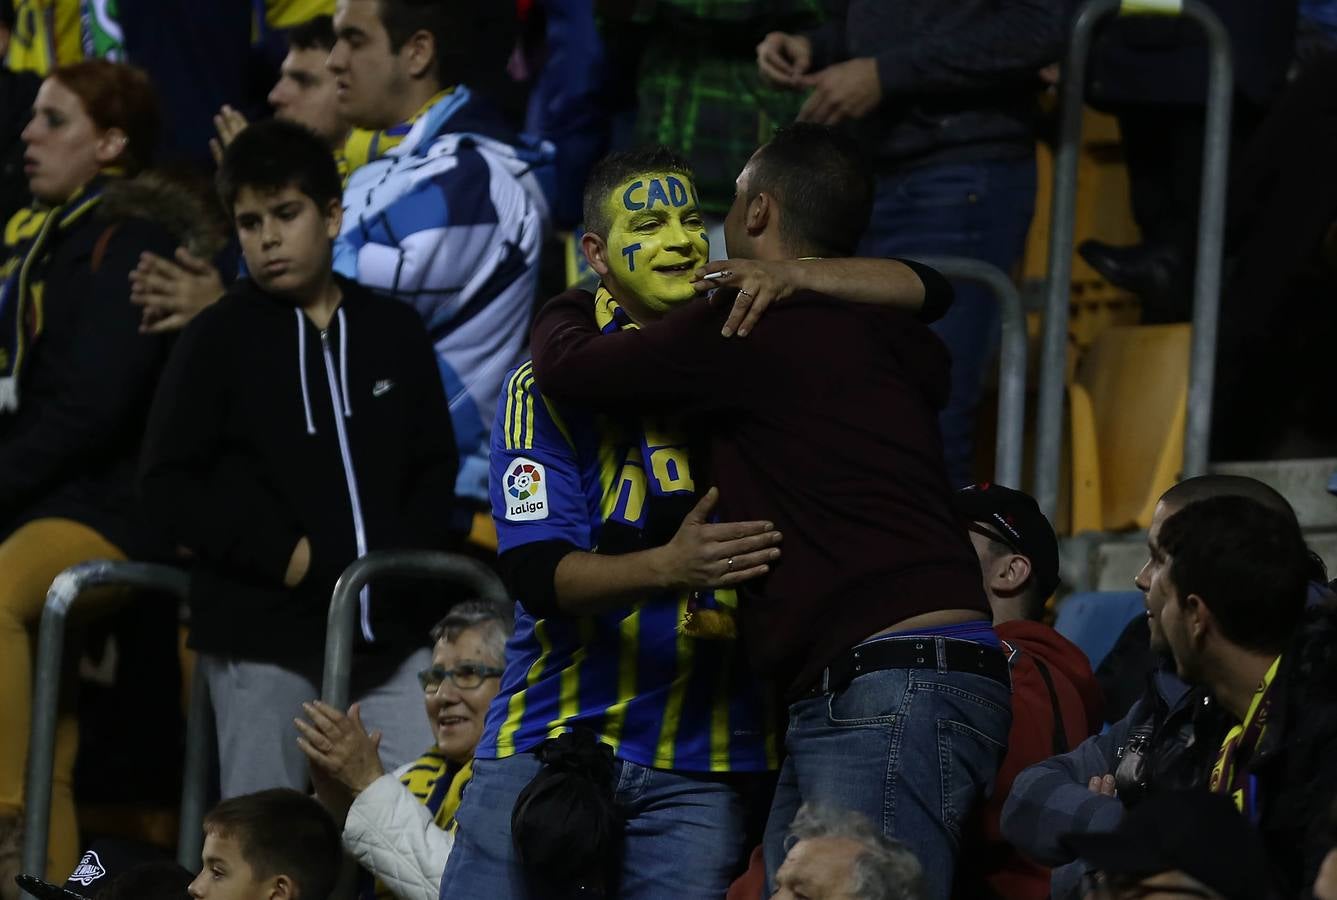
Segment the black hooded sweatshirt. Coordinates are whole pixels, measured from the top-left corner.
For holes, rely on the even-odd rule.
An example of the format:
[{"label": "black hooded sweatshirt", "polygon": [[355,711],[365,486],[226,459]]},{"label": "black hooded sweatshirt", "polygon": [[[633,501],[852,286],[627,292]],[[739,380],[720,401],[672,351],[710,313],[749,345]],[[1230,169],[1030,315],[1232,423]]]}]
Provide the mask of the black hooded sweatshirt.
[{"label": "black hooded sweatshirt", "polygon": [[[318,657],[323,647],[326,617],[335,580],[352,561],[373,549],[448,548],[455,539],[447,525],[458,465],[456,447],[435,353],[420,317],[407,305],[378,298],[349,280],[338,278],[343,301],[324,332],[290,301],[266,293],[246,278],[190,324],[174,348],[151,410],[141,465],[141,492],[150,516],[182,554],[193,558],[190,646],[204,652],[280,662]],[[443,605],[429,590],[416,599],[391,587],[372,585],[361,599],[357,645],[391,651],[420,646]],[[282,584],[290,557],[303,535],[311,542],[311,566],[296,589]]]}]

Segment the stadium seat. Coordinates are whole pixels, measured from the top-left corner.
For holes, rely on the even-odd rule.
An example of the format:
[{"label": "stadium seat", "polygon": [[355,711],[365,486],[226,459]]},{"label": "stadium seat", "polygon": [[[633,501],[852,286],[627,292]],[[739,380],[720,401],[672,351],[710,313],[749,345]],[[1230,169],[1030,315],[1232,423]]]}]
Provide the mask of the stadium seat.
[{"label": "stadium seat", "polygon": [[1074,382],[1069,387],[1072,464],[1071,499],[1072,531],[1118,531],[1148,527],[1157,499],[1174,481],[1181,466],[1187,401],[1190,336],[1189,325],[1161,325],[1153,326],[1117,326],[1101,331],[1080,363]]},{"label": "stadium seat", "polygon": [[1078,646],[1086,655],[1093,670],[1105,659],[1124,630],[1132,620],[1146,612],[1143,596],[1139,591],[1102,591],[1071,594],[1059,603],[1054,629]]}]

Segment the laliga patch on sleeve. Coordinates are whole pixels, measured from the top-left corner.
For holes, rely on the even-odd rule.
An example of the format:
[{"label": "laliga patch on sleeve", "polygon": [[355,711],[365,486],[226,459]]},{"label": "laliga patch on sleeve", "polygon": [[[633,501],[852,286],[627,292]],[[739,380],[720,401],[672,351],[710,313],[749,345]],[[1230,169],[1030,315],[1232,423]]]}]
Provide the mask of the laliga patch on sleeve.
[{"label": "laliga patch on sleeve", "polygon": [[506,504],[505,520],[515,522],[545,520],[549,514],[547,491],[547,476],[543,465],[523,457],[514,460],[508,469],[504,479],[504,500]]}]

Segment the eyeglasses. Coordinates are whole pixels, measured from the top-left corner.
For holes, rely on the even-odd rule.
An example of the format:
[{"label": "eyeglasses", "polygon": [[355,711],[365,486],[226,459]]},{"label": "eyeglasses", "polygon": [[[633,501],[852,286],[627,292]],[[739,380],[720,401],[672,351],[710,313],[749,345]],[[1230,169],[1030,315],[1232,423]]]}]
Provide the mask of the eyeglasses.
[{"label": "eyeglasses", "polygon": [[501,676],[505,671],[500,668],[469,664],[464,664],[451,669],[435,666],[419,672],[417,677],[425,693],[430,694],[436,693],[447,678],[460,690],[471,690],[480,687],[485,680]]},{"label": "eyeglasses", "polygon": [[1202,900],[1215,900],[1220,896],[1207,889],[1187,886],[1148,886],[1141,883],[1145,876],[1112,876],[1102,872],[1086,872],[1082,880],[1082,895],[1103,900],[1137,900],[1150,896],[1174,896],[1186,898],[1202,898]]}]

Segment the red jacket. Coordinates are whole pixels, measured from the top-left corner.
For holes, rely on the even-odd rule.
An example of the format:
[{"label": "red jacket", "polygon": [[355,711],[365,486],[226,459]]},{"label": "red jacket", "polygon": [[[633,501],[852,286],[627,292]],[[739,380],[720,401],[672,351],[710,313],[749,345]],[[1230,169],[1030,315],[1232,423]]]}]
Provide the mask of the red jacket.
[{"label": "red jacket", "polygon": [[[963,840],[965,846],[959,858],[956,896],[976,898],[994,896],[1017,900],[1045,900],[1049,895],[1049,869],[1023,857],[1001,838],[999,823],[1001,811],[1016,776],[1026,767],[1073,748],[1100,729],[1103,718],[1103,697],[1087,658],[1078,647],[1051,628],[1038,622],[1015,620],[996,625],[996,631],[1010,653],[1013,717],[1007,752],[999,768],[992,798],[978,811]],[[1042,665],[1051,678],[1053,693],[1042,674]],[[1056,719],[1062,722],[1062,732],[1055,741]]]}]

